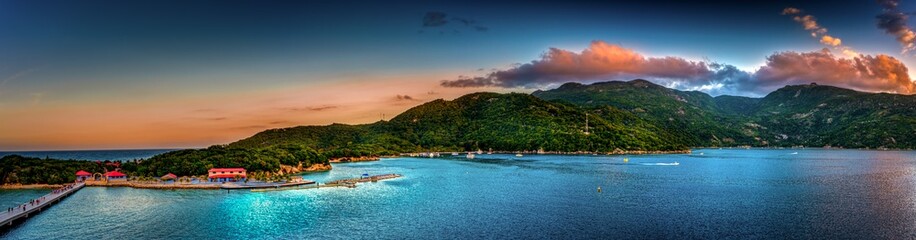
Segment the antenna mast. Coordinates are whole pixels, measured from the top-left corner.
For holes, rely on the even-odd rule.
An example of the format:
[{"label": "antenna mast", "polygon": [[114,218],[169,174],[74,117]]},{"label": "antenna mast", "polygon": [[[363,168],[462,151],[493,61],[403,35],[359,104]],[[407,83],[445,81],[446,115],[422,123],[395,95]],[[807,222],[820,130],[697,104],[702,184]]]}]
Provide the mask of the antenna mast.
[{"label": "antenna mast", "polygon": [[588,135],[589,135],[588,119],[588,115],[589,114],[585,113],[585,119],[586,117],[585,126],[585,134]]}]

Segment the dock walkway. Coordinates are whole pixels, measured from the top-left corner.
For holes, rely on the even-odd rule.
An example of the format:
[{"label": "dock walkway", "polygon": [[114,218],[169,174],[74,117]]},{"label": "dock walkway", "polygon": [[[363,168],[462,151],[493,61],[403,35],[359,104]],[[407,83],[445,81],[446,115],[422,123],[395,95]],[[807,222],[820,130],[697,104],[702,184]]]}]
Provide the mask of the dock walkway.
[{"label": "dock walkway", "polygon": [[229,190],[246,189],[256,189],[275,188],[279,188],[296,186],[309,184],[313,184],[316,182],[305,180],[307,181],[284,183],[273,183],[251,184],[245,184],[227,183],[220,185],[220,188]]},{"label": "dock walkway", "polygon": [[64,198],[79,190],[85,186],[85,183],[76,183],[64,188],[59,189],[41,197],[37,198],[35,203],[27,203],[13,207],[12,211],[8,211],[8,209],[0,209],[0,230],[9,226],[12,226],[14,222],[20,219],[25,219],[32,215],[36,214],[44,209],[49,207],[53,204],[60,202]]}]

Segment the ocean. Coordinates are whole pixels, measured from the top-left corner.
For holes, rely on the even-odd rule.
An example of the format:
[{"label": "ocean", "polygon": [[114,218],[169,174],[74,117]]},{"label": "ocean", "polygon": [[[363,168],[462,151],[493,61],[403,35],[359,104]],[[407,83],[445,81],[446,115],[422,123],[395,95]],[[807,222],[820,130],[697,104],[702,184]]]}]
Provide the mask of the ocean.
[{"label": "ocean", "polygon": [[[916,237],[916,151],[831,150],[819,149],[695,149],[693,154],[677,155],[602,156],[532,155],[479,155],[472,160],[463,157],[427,158],[388,158],[380,161],[334,164],[331,172],[304,174],[305,178],[321,182],[370,174],[398,173],[401,178],[359,185],[355,188],[329,188],[267,192],[201,190],[159,190],[124,188],[87,187],[55,206],[0,234],[1,239],[277,239],[299,238],[362,239],[629,239],[818,238],[869,239],[880,238],[903,239]],[[29,190],[12,193],[20,199]],[[15,204],[5,199],[0,204]]]},{"label": "ocean", "polygon": [[0,157],[11,155],[19,155],[28,157],[47,158],[69,160],[102,160],[123,161],[139,159],[146,159],[161,153],[177,150],[178,149],[137,149],[135,150],[72,150],[50,151],[8,151],[4,152],[0,151]]}]

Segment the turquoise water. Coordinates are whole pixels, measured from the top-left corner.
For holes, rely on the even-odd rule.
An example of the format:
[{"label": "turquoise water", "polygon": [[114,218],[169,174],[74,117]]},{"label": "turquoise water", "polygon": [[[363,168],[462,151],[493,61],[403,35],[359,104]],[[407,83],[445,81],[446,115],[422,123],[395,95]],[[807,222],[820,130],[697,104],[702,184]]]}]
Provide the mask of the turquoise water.
[{"label": "turquoise water", "polygon": [[[397,158],[371,162],[335,164],[332,172],[305,175],[307,179],[325,181],[368,174],[400,173],[405,177],[374,183],[361,184],[356,188],[330,188],[273,192],[185,190],[153,190],[122,188],[85,188],[57,205],[4,233],[0,237],[14,239],[65,239],[184,238],[216,239],[341,238],[349,239],[460,238],[672,238],[916,238],[916,152],[843,150],[701,150],[691,155],[629,156],[629,163],[623,163],[622,156],[575,156],[529,155],[519,159],[510,155],[479,155],[474,161],[461,158],[441,159]],[[654,164],[679,162],[677,166]]]},{"label": "turquoise water", "polygon": [[29,202],[29,200],[42,196],[50,192],[50,190],[40,189],[24,189],[20,190],[0,190],[0,214],[4,213],[9,207],[15,207]]}]

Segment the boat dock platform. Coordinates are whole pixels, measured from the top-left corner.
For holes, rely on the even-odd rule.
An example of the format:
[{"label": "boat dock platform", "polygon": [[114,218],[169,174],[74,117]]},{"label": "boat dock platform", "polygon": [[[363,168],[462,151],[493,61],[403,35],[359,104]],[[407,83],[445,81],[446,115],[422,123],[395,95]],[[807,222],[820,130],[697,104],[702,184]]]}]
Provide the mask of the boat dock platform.
[{"label": "boat dock platform", "polygon": [[64,198],[74,193],[84,187],[86,183],[76,183],[58,192],[53,191],[50,193],[41,197],[37,198],[37,203],[28,203],[14,207],[11,211],[0,211],[0,230],[8,229],[8,227],[13,225],[18,220],[24,220],[31,216],[36,214],[56,203],[60,202]]},{"label": "boat dock platform", "polygon": [[345,179],[332,181],[327,183],[327,185],[336,184],[353,184],[365,182],[376,182],[380,180],[392,179],[394,178],[401,177],[401,175],[397,174],[382,174],[384,175],[379,175],[363,177],[350,179]]},{"label": "boat dock platform", "polygon": [[355,188],[357,183],[372,182],[376,182],[382,180],[391,179],[401,177],[401,175],[397,174],[385,174],[379,175],[357,178],[337,180],[333,181],[323,184],[315,183],[315,185],[301,187],[279,188],[274,188],[252,189],[251,192],[258,192],[277,191],[290,190],[313,189],[321,188],[340,187]]}]

